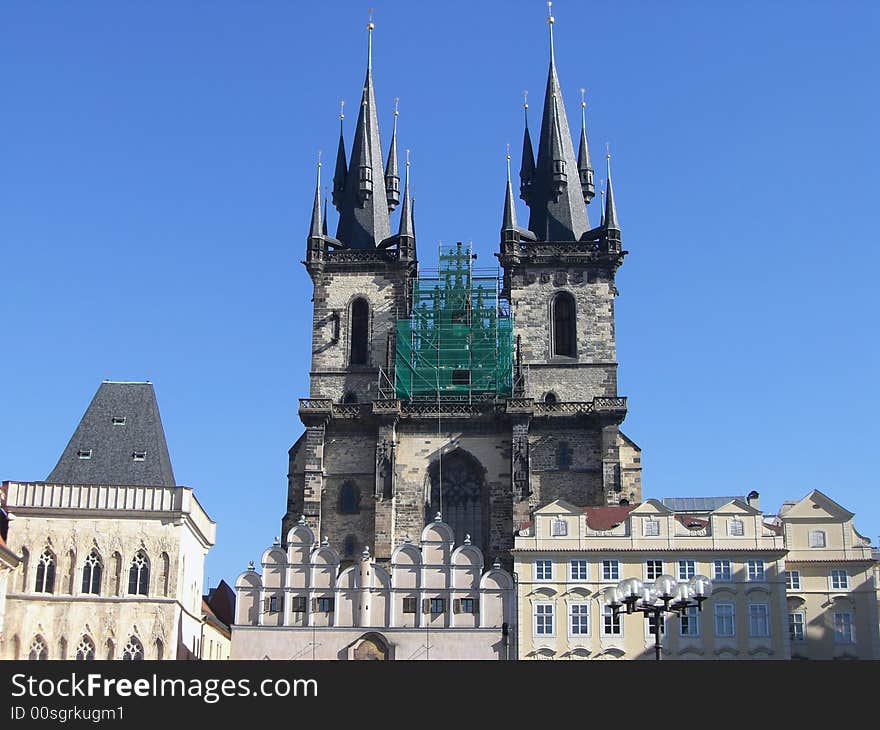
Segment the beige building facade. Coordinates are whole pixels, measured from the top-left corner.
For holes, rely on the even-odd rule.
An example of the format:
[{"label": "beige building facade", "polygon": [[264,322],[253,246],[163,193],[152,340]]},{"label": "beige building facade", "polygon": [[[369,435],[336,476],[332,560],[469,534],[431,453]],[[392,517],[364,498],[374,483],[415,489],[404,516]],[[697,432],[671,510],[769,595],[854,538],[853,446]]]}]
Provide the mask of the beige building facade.
[{"label": "beige building facade", "polygon": [[684,618],[669,615],[660,627],[663,658],[688,659],[788,659],[790,655],[784,576],[785,550],[781,533],[765,523],[757,506],[736,498],[716,501],[710,509],[673,510],[653,498],[641,504],[582,508],[557,500],[533,512],[533,521],[519,530],[515,540],[514,559],[519,620],[518,653],[519,659],[654,659],[654,628],[640,612],[615,618],[603,600],[603,590],[630,576],[651,583],[662,573],[684,581],[700,573],[713,579],[714,591],[699,611],[693,607]]},{"label": "beige building facade", "polygon": [[497,564],[484,572],[482,551],[467,541],[455,548],[452,528],[437,518],[422,529],[419,545],[407,541],[395,549],[387,567],[377,564],[366,549],[356,560],[343,562],[340,555],[325,538],[319,545],[304,518],[290,530],[284,545],[277,542],[262,555],[262,574],[251,568],[236,579],[236,619],[232,629],[232,659],[407,659],[515,659],[510,637],[515,630],[514,579]]}]

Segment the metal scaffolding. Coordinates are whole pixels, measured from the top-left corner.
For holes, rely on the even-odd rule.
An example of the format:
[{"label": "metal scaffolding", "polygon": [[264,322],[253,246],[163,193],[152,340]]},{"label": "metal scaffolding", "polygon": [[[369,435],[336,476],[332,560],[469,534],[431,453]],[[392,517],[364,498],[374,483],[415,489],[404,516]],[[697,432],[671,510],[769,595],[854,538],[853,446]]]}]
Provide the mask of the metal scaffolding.
[{"label": "metal scaffolding", "polygon": [[408,401],[459,401],[490,400],[511,395],[513,366],[513,340],[512,319],[508,302],[500,297],[499,268],[475,268],[471,244],[439,245],[439,265],[437,269],[424,271],[413,282],[411,317],[397,321],[394,385],[396,397]]}]

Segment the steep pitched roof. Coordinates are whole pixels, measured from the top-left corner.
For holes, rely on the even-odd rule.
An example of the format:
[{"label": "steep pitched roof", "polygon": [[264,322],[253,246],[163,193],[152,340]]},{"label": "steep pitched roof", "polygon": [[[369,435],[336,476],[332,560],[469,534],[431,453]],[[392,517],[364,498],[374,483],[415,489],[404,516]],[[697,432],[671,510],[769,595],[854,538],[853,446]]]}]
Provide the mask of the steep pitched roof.
[{"label": "steep pitched roof", "polygon": [[105,381],[99,387],[57,464],[45,481],[53,483],[147,486],[176,486],[153,385],[149,383],[126,383]]}]

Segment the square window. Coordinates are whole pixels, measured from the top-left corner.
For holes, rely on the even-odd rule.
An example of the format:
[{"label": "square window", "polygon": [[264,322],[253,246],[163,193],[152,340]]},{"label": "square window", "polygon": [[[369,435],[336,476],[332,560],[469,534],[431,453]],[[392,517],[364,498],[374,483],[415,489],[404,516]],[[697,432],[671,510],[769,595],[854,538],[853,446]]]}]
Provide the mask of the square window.
[{"label": "square window", "polygon": [[854,618],[852,612],[836,612],[833,614],[834,634],[835,643],[843,643],[848,644],[855,643],[854,634]]},{"label": "square window", "polygon": [[730,603],[717,603],[714,608],[715,630],[716,637],[731,637],[735,636],[735,619],[734,604]]},{"label": "square window", "polygon": [[649,636],[654,636],[656,632],[658,624],[659,622],[660,631],[660,635],[664,636],[666,632],[666,619],[664,615],[659,616],[648,614],[646,625],[647,632]]},{"label": "square window", "polygon": [[570,635],[575,636],[584,636],[589,635],[590,631],[589,621],[590,611],[590,607],[588,603],[574,603],[570,605]]},{"label": "square window", "polygon": [[785,571],[786,581],[786,590],[801,590],[801,580],[799,571]]},{"label": "square window", "polygon": [[736,519],[732,519],[728,521],[728,536],[744,536],[744,524],[742,520]]},{"label": "square window", "polygon": [[620,578],[620,563],[616,560],[602,560],[602,581],[618,581]]},{"label": "square window", "polygon": [[563,519],[555,519],[551,521],[551,536],[555,537],[560,536],[567,536],[568,532],[568,527],[567,522]]},{"label": "square window", "polygon": [[695,569],[695,560],[678,560],[678,580],[688,580],[694,576],[696,572]]},{"label": "square window", "polygon": [[552,636],[554,633],[554,620],[555,604],[551,603],[536,603],[534,608],[535,634],[541,636]]},{"label": "square window", "polygon": [[805,614],[802,612],[789,612],[789,625],[790,637],[792,641],[805,641]]},{"label": "square window", "polygon": [[647,560],[645,567],[645,576],[646,580],[655,580],[663,573],[663,564],[661,560]]},{"label": "square window", "polygon": [[403,605],[402,609],[403,613],[415,614],[417,611],[417,599],[414,597],[403,597]]},{"label": "square window", "polygon": [[836,569],[830,571],[831,588],[834,590],[845,590],[849,588],[848,576],[845,570]]},{"label": "square window", "polygon": [[696,637],[700,636],[700,613],[695,605],[686,609],[684,615],[680,617],[680,635],[683,637]]},{"label": "square window", "polygon": [[476,613],[476,601],[472,598],[464,598],[456,600],[454,608],[456,613],[463,613],[472,614]]},{"label": "square window", "polygon": [[752,559],[747,561],[747,576],[749,581],[763,581],[766,579],[765,572],[765,565],[763,560],[756,560]]},{"label": "square window", "polygon": [[768,637],[770,634],[769,617],[769,605],[762,603],[753,603],[748,606],[749,620],[749,635],[752,637]]},{"label": "square window", "polygon": [[269,600],[269,612],[279,612],[279,598],[276,596],[271,596]]},{"label": "square window", "polygon": [[429,609],[431,614],[442,614],[445,610],[445,600],[442,598],[431,598],[430,600]]},{"label": "square window", "polygon": [[588,572],[588,564],[586,560],[572,560],[570,563],[570,580],[575,581],[583,581],[587,580]]},{"label": "square window", "polygon": [[541,581],[547,581],[552,580],[552,562],[549,560],[537,560],[535,563],[535,579]]},{"label": "square window", "polygon": [[602,636],[622,636],[623,634],[621,617],[620,614],[615,614],[613,610],[610,606],[604,606],[603,613],[603,621]]},{"label": "square window", "polygon": [[732,581],[732,572],[731,563],[729,560],[717,559],[713,561],[714,576],[714,580],[719,581]]},{"label": "square window", "polygon": [[453,370],[451,380],[452,385],[466,385],[470,384],[470,370]]},{"label": "square window", "polygon": [[306,596],[296,596],[292,598],[292,603],[291,610],[296,613],[302,613],[306,611]]},{"label": "square window", "polygon": [[644,536],[660,536],[660,524],[658,520],[654,519],[645,519],[643,522],[643,532]]},{"label": "square window", "polygon": [[822,530],[815,530],[810,532],[809,538],[810,548],[826,548],[826,533]]},{"label": "square window", "polygon": [[322,612],[326,613],[333,612],[334,608],[334,599],[331,597],[320,597],[316,599],[316,608],[318,612]]}]

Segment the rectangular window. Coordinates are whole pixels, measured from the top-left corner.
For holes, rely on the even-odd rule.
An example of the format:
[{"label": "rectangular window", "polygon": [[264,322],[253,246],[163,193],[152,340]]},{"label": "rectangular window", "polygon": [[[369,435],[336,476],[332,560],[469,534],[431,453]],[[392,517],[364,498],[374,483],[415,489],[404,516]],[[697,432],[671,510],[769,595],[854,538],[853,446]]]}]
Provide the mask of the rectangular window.
[{"label": "rectangular window", "polygon": [[852,612],[835,612],[833,615],[834,629],[834,637],[835,643],[843,643],[850,644],[855,643],[854,632],[854,618]]},{"label": "rectangular window", "polygon": [[146,457],[146,451],[133,451],[132,457],[134,461],[144,461]]},{"label": "rectangular window", "polygon": [[666,632],[666,620],[664,615],[658,616],[651,614],[649,614],[647,618],[647,631],[650,636],[654,636],[656,632],[658,624],[659,622],[660,631],[660,635],[664,636]]},{"label": "rectangular window", "polygon": [[292,603],[291,610],[296,613],[304,613],[306,610],[306,596],[296,596],[292,598]]},{"label": "rectangular window", "polygon": [[560,442],[558,446],[558,468],[562,470],[566,470],[570,468],[571,464],[571,451],[567,442]]},{"label": "rectangular window", "polygon": [[645,576],[646,580],[655,580],[663,573],[663,564],[661,560],[647,560],[645,567]]},{"label": "rectangular window", "polygon": [[589,635],[590,631],[589,622],[590,608],[589,603],[574,603],[570,605],[570,635],[575,636],[584,636]]},{"label": "rectangular window", "polygon": [[767,637],[770,635],[769,614],[769,605],[762,603],[753,603],[749,605],[749,635],[752,637]]},{"label": "rectangular window", "polygon": [[834,590],[844,590],[849,588],[848,576],[845,570],[834,569],[830,571],[830,576],[831,588]]},{"label": "rectangular window", "polygon": [[124,426],[126,423],[126,417],[122,416],[115,416],[110,419],[113,426]]},{"label": "rectangular window", "polygon": [[452,370],[451,385],[466,385],[470,384],[470,370]]},{"label": "rectangular window", "polygon": [[618,581],[620,578],[620,565],[618,560],[602,560],[602,581]]},{"label": "rectangular window", "polygon": [[587,580],[588,572],[588,564],[586,560],[572,560],[570,563],[570,580],[575,581],[583,581]]},{"label": "rectangular window", "polygon": [[546,636],[552,636],[554,633],[554,616],[555,604],[551,603],[537,603],[534,607],[535,635]]},{"label": "rectangular window", "polygon": [[535,579],[541,581],[547,581],[552,580],[552,562],[549,560],[537,560],[535,563]]},{"label": "rectangular window", "polygon": [[678,580],[688,580],[695,575],[695,560],[678,560]]},{"label": "rectangular window", "polygon": [[747,560],[747,576],[749,581],[761,581],[765,580],[765,563],[761,560]]},{"label": "rectangular window", "polygon": [[455,600],[454,609],[454,613],[467,614],[472,614],[476,613],[476,601],[472,598],[464,598]]},{"label": "rectangular window", "polygon": [[327,613],[333,612],[334,608],[334,599],[331,597],[320,597],[315,600],[317,601],[316,606],[317,611]]},{"label": "rectangular window", "polygon": [[727,560],[718,559],[713,561],[714,576],[714,580],[719,581],[732,581],[732,576],[731,561]]},{"label": "rectangular window", "polygon": [[734,604],[730,603],[717,603],[714,610],[715,626],[715,635],[718,637],[731,637],[735,636],[735,621]]},{"label": "rectangular window", "polygon": [[809,540],[811,548],[826,548],[826,533],[822,530],[815,530],[810,532]]},{"label": "rectangular window", "polygon": [[609,606],[604,606],[603,613],[603,622],[602,635],[607,636],[623,636],[621,616],[619,614],[615,616],[613,609]]},{"label": "rectangular window", "polygon": [[805,613],[798,611],[789,613],[789,627],[790,637],[792,641],[805,641]]},{"label": "rectangular window", "polygon": [[431,598],[429,605],[429,610],[431,614],[442,614],[445,610],[445,598]]},{"label": "rectangular window", "polygon": [[744,536],[744,524],[742,520],[736,519],[732,519],[728,521],[728,536]]},{"label": "rectangular window", "polygon": [[566,536],[568,533],[568,527],[567,522],[563,519],[555,519],[551,521],[551,536],[555,537],[560,536]]},{"label": "rectangular window", "polygon": [[786,583],[786,590],[801,590],[801,580],[799,571],[785,571]]},{"label": "rectangular window", "polygon": [[92,453],[92,449],[81,449],[77,451],[77,457],[80,459],[91,459]]},{"label": "rectangular window", "polygon": [[680,635],[683,637],[700,637],[700,613],[695,605],[687,608],[683,616],[680,617]]},{"label": "rectangular window", "polygon": [[269,604],[268,611],[273,613],[280,612],[283,608],[283,597],[275,596],[271,596],[269,599]]},{"label": "rectangular window", "polygon": [[643,522],[643,536],[660,536],[660,524],[658,520],[654,519],[645,519]]},{"label": "rectangular window", "polygon": [[414,614],[417,612],[417,599],[414,597],[403,597],[403,613]]}]

